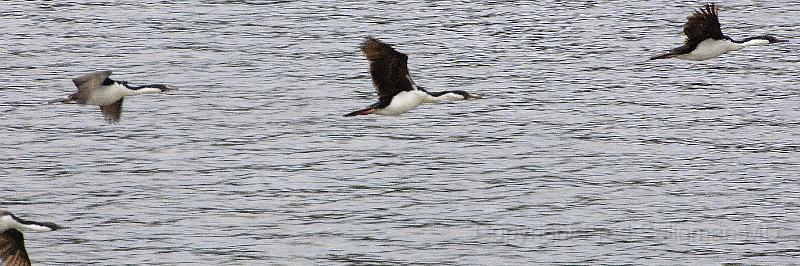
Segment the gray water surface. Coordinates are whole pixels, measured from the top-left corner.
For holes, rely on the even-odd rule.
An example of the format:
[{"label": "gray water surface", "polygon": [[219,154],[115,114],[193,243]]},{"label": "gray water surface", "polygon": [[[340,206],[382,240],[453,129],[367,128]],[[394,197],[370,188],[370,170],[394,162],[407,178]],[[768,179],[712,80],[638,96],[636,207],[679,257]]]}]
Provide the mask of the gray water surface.
[{"label": "gray water surface", "polygon": [[[54,221],[71,228],[51,233],[26,233],[28,250],[35,264],[123,265],[160,264],[432,264],[718,264],[723,263],[800,264],[800,93],[797,45],[800,3],[729,1],[722,3],[722,31],[736,39],[770,33],[793,41],[779,45],[752,47],[703,62],[645,60],[682,43],[682,22],[700,3],[665,1],[517,1],[409,1],[392,3],[359,1],[202,1],[190,5],[165,1],[3,1],[0,10],[0,135],[0,206],[28,219]],[[358,47],[365,36],[376,36],[409,55],[409,67],[416,83],[432,90],[461,89],[486,97],[482,100],[424,105],[400,117],[340,117],[376,101],[365,60]],[[180,91],[126,98],[121,123],[109,126],[95,106],[41,105],[43,101],[68,95],[74,90],[71,78],[99,69],[115,70],[114,78],[137,84],[164,82],[180,87]]]}]

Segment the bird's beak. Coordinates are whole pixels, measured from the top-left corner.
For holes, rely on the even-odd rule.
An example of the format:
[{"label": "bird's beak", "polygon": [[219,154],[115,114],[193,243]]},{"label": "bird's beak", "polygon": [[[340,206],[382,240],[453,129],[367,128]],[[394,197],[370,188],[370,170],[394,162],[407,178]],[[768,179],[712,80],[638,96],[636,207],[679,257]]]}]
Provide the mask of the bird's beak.
[{"label": "bird's beak", "polygon": [[483,97],[477,95],[473,95],[471,93],[467,99],[469,100],[470,99],[483,99]]},{"label": "bird's beak", "polygon": [[166,90],[165,91],[179,90],[178,89],[178,88],[171,85],[165,85]]}]

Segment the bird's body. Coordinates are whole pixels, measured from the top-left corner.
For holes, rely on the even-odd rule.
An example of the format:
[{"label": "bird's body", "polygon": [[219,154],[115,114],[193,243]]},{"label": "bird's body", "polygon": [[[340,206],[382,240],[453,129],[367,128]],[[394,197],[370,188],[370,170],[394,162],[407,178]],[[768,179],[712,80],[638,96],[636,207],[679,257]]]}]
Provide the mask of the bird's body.
[{"label": "bird's body", "polygon": [[142,88],[138,88],[127,86],[127,84],[121,82],[113,81],[112,84],[99,87],[92,93],[82,100],[84,104],[103,106],[109,105],[121,100],[125,97],[141,94],[152,93],[159,93],[164,91],[160,88],[152,87]]},{"label": "bird's body", "polygon": [[700,61],[712,58],[717,57],[725,53],[742,49],[743,47],[729,40],[724,40],[706,39],[701,42],[692,50],[688,53],[684,53],[675,55],[675,58],[681,59],[688,60]]},{"label": "bird's body", "polygon": [[100,106],[102,112],[107,121],[114,123],[120,119],[123,99],[128,96],[151,93],[158,93],[175,89],[169,86],[161,84],[156,84],[141,86],[130,86],[127,82],[121,81],[116,81],[109,78],[113,71],[98,71],[73,79],[73,82],[79,90],[66,98],[58,99],[48,102],[53,103],[61,102],[66,103],[76,102],[80,104],[95,105]]},{"label": "bird's body", "polygon": [[0,210],[0,258],[5,266],[25,266],[30,265],[29,257],[24,245],[24,238],[21,230],[30,230],[40,232],[52,231],[64,228],[50,222],[38,222],[25,220],[15,216],[9,212],[4,210]]},{"label": "bird's body", "polygon": [[126,87],[121,84],[115,82],[110,85],[98,87],[94,92],[88,95],[88,97],[83,98],[79,103],[83,104],[87,104],[100,106],[104,106],[112,104],[119,100],[125,98],[123,97],[134,95],[134,91]]},{"label": "bird's body", "polygon": [[439,92],[430,92],[416,85],[411,78],[407,66],[408,57],[404,54],[396,51],[391,46],[369,36],[364,42],[360,48],[370,62],[370,72],[374,86],[378,92],[379,101],[364,109],[352,112],[344,116],[349,116],[373,114],[388,116],[397,116],[407,112],[422,104],[450,100],[463,100],[481,98],[460,90]]},{"label": "bird's body", "polygon": [[748,38],[740,41],[733,40],[722,33],[718,17],[719,8],[714,2],[706,5],[688,17],[687,22],[684,24],[683,31],[686,36],[686,40],[683,46],[672,49],[667,53],[650,58],[651,60],[658,59],[674,58],[688,60],[700,61],[714,58],[726,53],[739,50],[749,46],[764,45],[783,41],[771,36],[765,35]]},{"label": "bird's body", "polygon": [[409,111],[426,102],[430,96],[426,93],[417,89],[415,90],[399,92],[391,97],[387,97],[389,102],[386,106],[381,106],[372,113],[379,115],[392,116],[397,116]]}]

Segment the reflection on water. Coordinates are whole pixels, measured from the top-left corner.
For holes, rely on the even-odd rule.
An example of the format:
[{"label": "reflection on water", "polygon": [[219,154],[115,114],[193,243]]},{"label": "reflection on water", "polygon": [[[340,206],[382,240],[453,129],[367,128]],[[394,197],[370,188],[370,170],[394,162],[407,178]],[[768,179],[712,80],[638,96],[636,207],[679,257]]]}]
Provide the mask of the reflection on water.
[{"label": "reflection on water", "polygon": [[[523,263],[666,264],[689,261],[702,264],[730,262],[788,264],[798,255],[798,183],[800,140],[795,44],[749,48],[705,62],[665,61],[648,62],[644,59],[680,44],[682,21],[697,4],[606,2],[557,3],[553,2],[432,2],[374,3],[357,2],[207,1],[197,4],[107,2],[13,2],[5,3],[0,21],[9,29],[0,40],[4,75],[0,75],[0,144],[2,207],[36,219],[56,221],[71,228],[49,234],[25,234],[33,261],[38,264],[250,264],[262,261],[301,264],[518,264]],[[433,90],[462,89],[487,97],[483,100],[422,106],[403,116],[344,118],[340,115],[369,104],[376,99],[358,43],[371,34],[409,55],[409,67],[417,83]],[[95,106],[46,106],[42,101],[72,93],[71,78],[96,69],[114,69],[116,78],[135,83],[168,82],[182,89],[170,94],[137,96],[126,100],[121,124],[107,125]],[[726,34],[736,38],[767,33],[794,38],[799,4],[738,2],[724,3],[721,18]]]}]

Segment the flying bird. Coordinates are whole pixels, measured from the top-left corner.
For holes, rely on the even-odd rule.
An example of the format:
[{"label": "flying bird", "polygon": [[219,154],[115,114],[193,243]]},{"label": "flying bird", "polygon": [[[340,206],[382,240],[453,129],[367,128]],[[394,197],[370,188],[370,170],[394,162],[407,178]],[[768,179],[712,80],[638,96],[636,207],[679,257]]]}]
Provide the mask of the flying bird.
[{"label": "flying bird", "polygon": [[54,223],[48,222],[38,222],[25,220],[20,218],[5,210],[0,210],[0,258],[5,266],[31,266],[28,254],[25,248],[23,235],[20,230],[29,230],[41,232],[53,231],[64,228]]},{"label": "flying bird", "polygon": [[367,37],[360,47],[370,64],[370,72],[374,86],[378,93],[379,98],[377,102],[363,109],[346,114],[345,117],[351,116],[372,114],[388,116],[397,116],[409,111],[422,104],[450,100],[465,100],[482,98],[460,90],[436,92],[430,92],[416,85],[410,76],[407,64],[408,56],[392,48],[389,44],[384,43],[372,37]]},{"label": "flying bird", "polygon": [[164,84],[155,84],[139,86],[132,86],[127,83],[129,82],[112,80],[110,77],[113,71],[97,71],[72,79],[74,85],[78,88],[77,92],[73,93],[69,97],[48,101],[48,103],[74,103],[100,106],[100,109],[106,120],[111,123],[117,123],[121,117],[123,98],[129,96],[143,94],[165,92],[171,90],[175,90],[175,88]]},{"label": "flying bird", "polygon": [[672,58],[699,61],[717,57],[721,55],[732,51],[736,51],[748,46],[763,45],[781,42],[786,42],[769,35],[765,35],[747,38],[740,40],[734,40],[724,35],[721,30],[718,17],[719,11],[719,6],[714,3],[706,4],[689,17],[683,28],[683,32],[686,36],[685,45],[672,49],[668,53],[656,56],[650,58],[650,60]]}]

